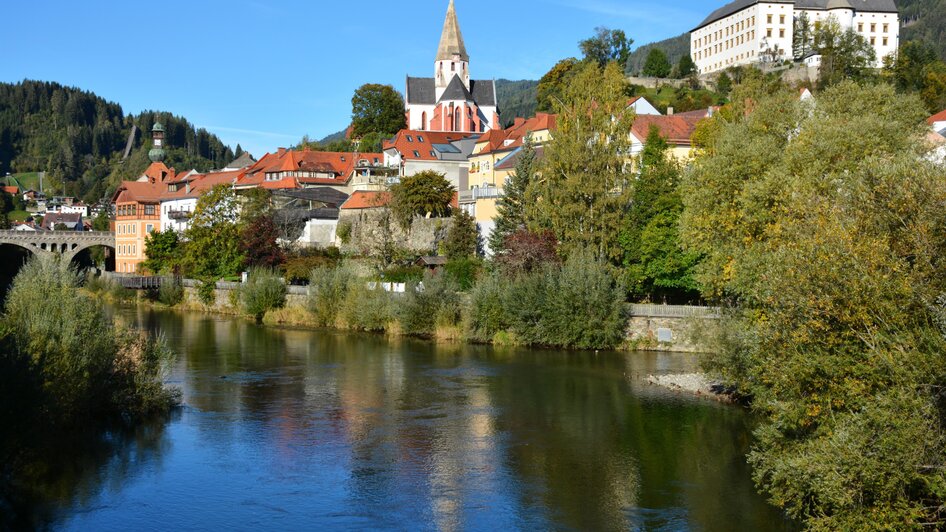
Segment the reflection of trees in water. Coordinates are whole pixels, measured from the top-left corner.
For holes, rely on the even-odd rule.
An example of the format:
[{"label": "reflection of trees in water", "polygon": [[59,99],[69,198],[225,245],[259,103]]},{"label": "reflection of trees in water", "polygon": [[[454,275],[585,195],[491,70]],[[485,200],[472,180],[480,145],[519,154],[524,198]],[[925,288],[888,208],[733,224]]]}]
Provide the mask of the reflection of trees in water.
[{"label": "reflection of trees in water", "polygon": [[46,435],[43,439],[34,442],[29,456],[22,456],[17,465],[17,479],[10,492],[9,512],[5,512],[0,500],[0,529],[28,529],[45,528],[73,509],[87,506],[97,498],[103,488],[121,492],[128,480],[142,471],[160,467],[163,453],[170,447],[165,431],[168,419],[155,419],[132,428],[115,426],[68,437]]},{"label": "reflection of trees in water", "polygon": [[[748,444],[747,417],[737,409],[696,401],[639,394],[626,376],[659,367],[661,360],[642,365],[621,355],[522,350],[499,350],[461,345],[441,345],[367,335],[260,328],[249,322],[188,314],[138,314],[139,322],[164,332],[183,358],[176,373],[185,383],[185,403],[211,414],[196,426],[202,442],[225,455],[230,448],[263,446],[262,467],[275,475],[288,471],[326,489],[319,502],[333,508],[357,510],[365,526],[393,522],[420,523],[446,530],[475,526],[485,528],[556,528],[603,529],[644,527],[753,529],[764,530],[779,518],[754,494],[744,456]],[[243,442],[249,433],[261,441]]]}]

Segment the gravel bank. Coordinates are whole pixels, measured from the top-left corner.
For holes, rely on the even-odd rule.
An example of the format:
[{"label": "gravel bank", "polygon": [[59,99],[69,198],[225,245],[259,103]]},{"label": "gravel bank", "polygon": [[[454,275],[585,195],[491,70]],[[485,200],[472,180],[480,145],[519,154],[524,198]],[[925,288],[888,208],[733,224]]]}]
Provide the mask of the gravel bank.
[{"label": "gravel bank", "polygon": [[720,383],[709,379],[705,374],[699,373],[687,373],[683,374],[649,375],[646,380],[650,384],[666,388],[674,391],[711,398],[723,402],[733,402],[734,399],[728,389]]}]

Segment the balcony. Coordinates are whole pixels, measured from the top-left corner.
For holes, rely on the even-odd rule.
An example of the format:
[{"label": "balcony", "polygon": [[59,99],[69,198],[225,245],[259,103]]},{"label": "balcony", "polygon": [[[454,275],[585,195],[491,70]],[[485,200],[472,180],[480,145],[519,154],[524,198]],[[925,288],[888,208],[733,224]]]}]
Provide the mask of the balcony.
[{"label": "balcony", "polygon": [[184,210],[168,210],[168,217],[173,220],[179,221],[183,220],[187,220],[192,216],[192,212]]},{"label": "balcony", "polygon": [[459,193],[459,199],[460,203],[472,203],[480,199],[492,199],[502,197],[502,192],[497,186],[486,186],[484,187],[475,187]]}]

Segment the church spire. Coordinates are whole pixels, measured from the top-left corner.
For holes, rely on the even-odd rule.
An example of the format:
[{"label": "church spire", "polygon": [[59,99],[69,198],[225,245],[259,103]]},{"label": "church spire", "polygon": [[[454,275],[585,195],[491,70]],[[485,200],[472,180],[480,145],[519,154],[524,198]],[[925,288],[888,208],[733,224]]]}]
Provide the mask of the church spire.
[{"label": "church spire", "polygon": [[467,53],[458,21],[453,0],[450,0],[436,59],[438,61],[458,61],[469,62],[469,57]]}]

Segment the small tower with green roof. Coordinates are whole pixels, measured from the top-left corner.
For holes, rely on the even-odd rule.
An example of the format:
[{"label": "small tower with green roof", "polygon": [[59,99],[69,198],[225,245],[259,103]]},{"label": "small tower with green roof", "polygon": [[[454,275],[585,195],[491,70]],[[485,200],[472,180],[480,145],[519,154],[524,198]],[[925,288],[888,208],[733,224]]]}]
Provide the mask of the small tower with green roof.
[{"label": "small tower with green roof", "polygon": [[165,130],[163,126],[160,122],[155,122],[152,129],[153,148],[149,152],[149,159],[155,163],[164,161],[166,154],[164,148],[164,140]]}]

